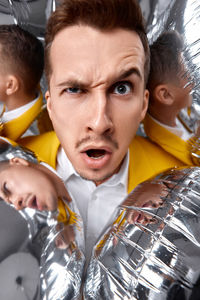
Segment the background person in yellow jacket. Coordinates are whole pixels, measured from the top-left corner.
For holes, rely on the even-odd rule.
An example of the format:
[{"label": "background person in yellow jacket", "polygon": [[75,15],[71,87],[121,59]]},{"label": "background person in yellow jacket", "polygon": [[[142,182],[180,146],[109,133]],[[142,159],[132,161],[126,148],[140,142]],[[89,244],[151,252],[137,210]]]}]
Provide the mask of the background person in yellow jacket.
[{"label": "background person in yellow jacket", "polygon": [[29,129],[29,127],[38,116],[43,114],[43,118],[42,122],[47,122],[44,124],[51,124],[44,112],[42,114],[43,96],[39,87],[44,67],[44,49],[42,43],[33,35],[19,26],[17,25],[0,25],[0,100],[2,104],[1,123],[1,129],[0,134],[13,140],[17,140],[21,136],[28,130],[27,135],[37,133],[36,126]]},{"label": "background person in yellow jacket", "polygon": [[85,228],[86,256],[89,257],[92,247],[106,226],[114,220],[116,207],[121,203],[126,195],[139,183],[152,176],[170,167],[184,165],[145,138],[139,137],[134,139],[137,129],[147,110],[149,92],[145,89],[149,70],[149,46],[144,27],[142,14],[138,3],[134,0],[121,1],[117,0],[87,0],[83,1],[73,0],[63,2],[52,15],[48,22],[46,30],[46,44],[45,49],[46,63],[45,67],[48,84],[48,91],[46,92],[47,108],[56,133],[52,132],[36,137],[24,139],[21,143],[34,151],[40,158],[54,167],[62,178],[71,196],[76,202],[82,217]]},{"label": "background person in yellow jacket", "polygon": [[192,93],[193,83],[189,73],[187,70],[183,55],[184,47],[183,40],[180,34],[174,30],[170,30],[162,33],[158,38],[150,47],[151,60],[150,67],[150,72],[147,87],[150,93],[148,112],[143,123],[145,132],[149,138],[160,146],[165,150],[188,165],[192,165],[190,150],[189,146],[187,142],[193,135],[192,131],[188,127],[179,116],[181,109],[188,109],[192,103]]}]

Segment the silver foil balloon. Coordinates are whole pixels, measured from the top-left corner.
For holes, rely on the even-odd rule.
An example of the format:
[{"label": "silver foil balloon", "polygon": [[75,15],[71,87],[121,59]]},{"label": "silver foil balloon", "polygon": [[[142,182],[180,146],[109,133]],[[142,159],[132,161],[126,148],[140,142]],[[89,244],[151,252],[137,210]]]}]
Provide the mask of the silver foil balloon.
[{"label": "silver foil balloon", "polygon": [[6,161],[15,157],[17,157],[25,159],[33,163],[38,163],[37,157],[36,156],[31,150],[22,148],[20,145],[19,147],[16,143],[16,146],[14,146],[5,139],[7,138],[1,137],[0,138],[0,161]]},{"label": "silver foil balloon", "polygon": [[44,40],[45,28],[47,20],[52,12],[56,9],[57,3],[59,1],[53,0],[0,0],[0,24],[18,24],[23,28],[29,31],[35,35],[41,40]]},{"label": "silver foil balloon", "polygon": [[[82,221],[77,208],[73,201],[69,201],[66,198],[58,199],[59,207],[59,211],[39,211],[35,209],[26,208],[17,212],[12,205],[1,201],[1,214],[6,215],[0,221],[0,236],[3,237],[3,230],[6,235],[0,245],[0,299],[5,300],[72,300],[79,299],[81,292],[81,287],[85,261],[84,253],[84,237]],[[38,163],[36,158],[33,153],[28,150],[13,146],[4,139],[0,139],[0,161],[7,161],[14,157],[21,157],[33,163]],[[61,214],[62,218],[58,219]]]},{"label": "silver foil balloon", "polygon": [[145,300],[200,299],[193,297],[193,290],[200,276],[200,172],[200,168],[196,167],[174,169],[160,175],[152,181],[145,182],[136,187],[127,197],[118,210],[118,217],[114,223],[107,231],[96,245],[87,272],[87,277],[85,285],[84,294],[86,300],[116,300],[120,299],[127,300]]},{"label": "silver foil balloon", "polygon": [[[66,204],[71,211],[73,211],[74,221],[70,224],[69,222],[64,223],[56,221],[56,212],[53,213],[49,212],[41,212],[27,208],[20,212],[27,222],[29,230],[29,239],[27,245],[29,252],[33,254],[38,260],[40,269],[38,281],[38,289],[37,300],[64,300],[79,299],[81,287],[85,261],[83,253],[84,249],[84,244],[83,242],[84,238],[82,229],[83,225],[79,216],[74,213],[76,210],[72,202]],[[70,213],[67,218],[70,219]]]},{"label": "silver foil balloon", "polygon": [[199,135],[195,135],[195,136],[191,138],[188,142],[188,147],[190,151],[191,157],[194,164],[195,165],[200,165],[200,139]]}]

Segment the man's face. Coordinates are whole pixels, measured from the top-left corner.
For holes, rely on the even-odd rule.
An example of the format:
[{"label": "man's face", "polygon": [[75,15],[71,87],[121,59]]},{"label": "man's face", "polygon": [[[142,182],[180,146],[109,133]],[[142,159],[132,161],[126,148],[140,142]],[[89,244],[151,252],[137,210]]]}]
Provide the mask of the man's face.
[{"label": "man's face", "polygon": [[97,185],[104,181],[118,171],[138,127],[146,112],[148,100],[148,92],[144,88],[144,65],[145,59],[143,46],[137,34],[129,31],[120,29],[107,32],[101,32],[87,26],[71,26],[58,33],[53,41],[50,52],[52,71],[50,79],[50,88],[46,95],[48,110],[56,133],[67,155],[77,172],[86,179],[94,181]]}]

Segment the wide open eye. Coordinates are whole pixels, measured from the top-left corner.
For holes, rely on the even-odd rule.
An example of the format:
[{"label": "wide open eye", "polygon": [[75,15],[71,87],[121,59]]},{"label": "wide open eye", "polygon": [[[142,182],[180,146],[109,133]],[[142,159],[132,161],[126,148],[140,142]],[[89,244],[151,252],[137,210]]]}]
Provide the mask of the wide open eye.
[{"label": "wide open eye", "polygon": [[121,95],[126,95],[130,93],[131,93],[132,89],[132,84],[129,82],[120,82],[116,84],[115,85],[113,89],[113,93]]}]

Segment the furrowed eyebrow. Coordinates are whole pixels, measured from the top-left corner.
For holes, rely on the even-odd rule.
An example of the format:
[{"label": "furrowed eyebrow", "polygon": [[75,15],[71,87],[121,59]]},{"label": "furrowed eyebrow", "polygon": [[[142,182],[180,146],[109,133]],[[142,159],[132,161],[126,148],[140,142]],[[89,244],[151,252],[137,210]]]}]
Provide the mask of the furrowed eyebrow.
[{"label": "furrowed eyebrow", "polygon": [[132,68],[130,69],[125,71],[120,74],[115,81],[119,81],[123,79],[132,75],[133,74],[137,75],[139,78],[142,78],[142,76],[140,72],[137,68]]},{"label": "furrowed eyebrow", "polygon": [[77,80],[68,80],[64,81],[58,84],[57,87],[67,87],[65,86],[73,87],[77,87],[81,89],[87,88],[85,87],[88,86],[84,83]]},{"label": "furrowed eyebrow", "polygon": [[[75,79],[73,81],[73,79],[71,80],[66,80],[56,85],[56,87],[60,88],[68,86],[71,87],[77,87],[84,90],[85,89],[87,88],[88,84]],[[129,69],[124,71],[118,76],[114,79],[113,78],[113,83],[119,81],[126,78],[127,77],[132,76],[130,75],[134,74],[140,78],[142,79],[142,76],[140,72],[137,68],[131,68]]]}]

